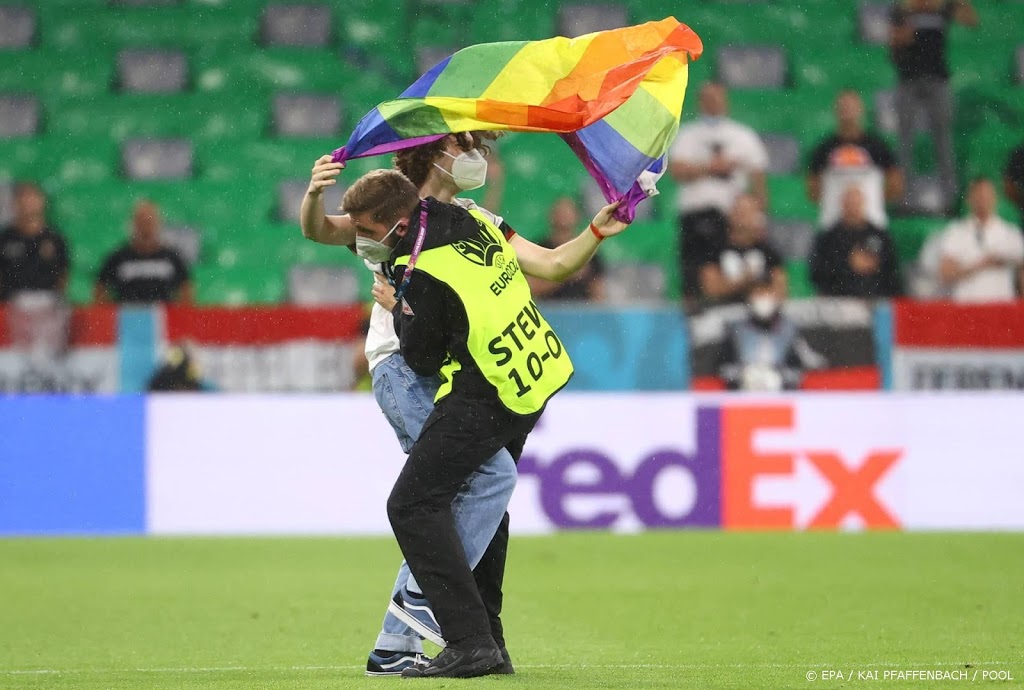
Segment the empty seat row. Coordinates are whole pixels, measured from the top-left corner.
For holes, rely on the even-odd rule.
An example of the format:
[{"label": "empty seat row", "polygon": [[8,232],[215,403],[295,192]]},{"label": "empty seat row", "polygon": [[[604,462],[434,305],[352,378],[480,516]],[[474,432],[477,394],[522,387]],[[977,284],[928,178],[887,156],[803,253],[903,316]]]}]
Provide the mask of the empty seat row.
[{"label": "empty seat row", "polygon": [[252,103],[218,102],[206,96],[191,98],[110,97],[106,99],[65,102],[52,113],[46,113],[35,95],[0,93],[0,138],[33,136],[44,131],[82,137],[92,136],[117,140],[142,136],[180,136],[200,140],[258,138],[268,133],[284,137],[333,137],[341,132],[343,110],[340,98],[316,93],[284,93],[275,95],[269,107],[269,124],[262,102]]}]

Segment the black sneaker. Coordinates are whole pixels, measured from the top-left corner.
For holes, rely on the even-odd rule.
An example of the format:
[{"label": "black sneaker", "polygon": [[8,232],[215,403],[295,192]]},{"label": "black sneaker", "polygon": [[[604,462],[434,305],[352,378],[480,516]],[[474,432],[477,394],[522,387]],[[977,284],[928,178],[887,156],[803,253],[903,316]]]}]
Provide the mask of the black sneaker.
[{"label": "black sneaker", "polygon": [[366,676],[400,676],[404,670],[418,664],[424,664],[430,661],[429,657],[419,653],[409,652],[393,652],[386,655],[378,654],[376,649],[369,654],[366,667]]},{"label": "black sneaker", "polygon": [[429,677],[459,677],[464,678],[481,676],[490,674],[493,670],[504,663],[503,657],[498,649],[492,646],[481,646],[465,652],[448,646],[438,656],[425,664],[417,664],[408,668],[402,672],[402,677],[406,678]]},{"label": "black sneaker", "polygon": [[506,648],[502,647],[500,651],[503,660],[501,664],[490,671],[489,673],[495,675],[507,675],[516,674],[508,652]]}]

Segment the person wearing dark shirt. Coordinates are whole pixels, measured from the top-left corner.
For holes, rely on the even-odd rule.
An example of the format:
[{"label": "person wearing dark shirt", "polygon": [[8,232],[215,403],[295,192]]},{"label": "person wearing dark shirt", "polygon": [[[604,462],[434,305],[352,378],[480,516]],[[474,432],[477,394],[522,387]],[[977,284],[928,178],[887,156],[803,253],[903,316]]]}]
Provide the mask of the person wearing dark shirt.
[{"label": "person wearing dark shirt", "polygon": [[865,298],[895,297],[903,293],[898,261],[891,238],[887,232],[872,224],[866,217],[864,194],[858,186],[850,185],[842,196],[842,216],[838,223],[815,238],[810,260],[811,279],[819,293],[826,296],[843,296]]},{"label": "person wearing dark shirt", "polygon": [[1004,172],[1004,189],[1007,196],[1017,207],[1020,213],[1020,220],[1024,223],[1024,144],[1015,149],[1011,154]]},{"label": "person wearing dark shirt", "polygon": [[700,267],[699,277],[702,294],[706,300],[713,302],[741,302],[745,300],[751,287],[762,282],[770,282],[779,300],[785,299],[788,291],[787,280],[781,256],[767,241],[764,215],[756,198],[747,193],[738,197],[730,213],[726,243],[706,256]]},{"label": "person wearing dark shirt", "polygon": [[837,130],[820,142],[811,154],[807,182],[808,196],[820,205],[819,225],[825,229],[835,223],[841,215],[841,198],[844,190],[851,184],[857,184],[864,193],[867,216],[878,227],[887,227],[886,203],[898,201],[903,195],[903,174],[889,145],[881,138],[864,130],[864,104],[858,92],[845,89],[837,98],[835,105]]},{"label": "person wearing dark shirt", "polygon": [[940,177],[947,207],[953,203],[957,189],[952,135],[953,105],[947,51],[947,33],[950,23],[955,21],[970,27],[978,26],[978,15],[969,0],[906,0],[894,6],[891,15],[890,41],[891,55],[898,77],[896,92],[896,106],[898,121],[900,162],[907,174],[914,170],[913,154],[917,113],[924,110],[934,140]]},{"label": "person wearing dark shirt", "polygon": [[15,186],[13,197],[14,221],[0,232],[0,301],[7,301],[21,291],[47,291],[63,295],[67,285],[69,262],[67,245],[62,236],[47,224],[45,214],[46,199],[41,189],[31,183],[20,183]]},{"label": "person wearing dark shirt", "polygon": [[144,303],[167,302],[191,303],[193,296],[188,267],[177,253],[161,244],[160,235],[161,222],[158,207],[150,201],[142,201],[137,204],[133,215],[131,236],[128,243],[110,255],[102,266],[94,290],[94,300],[98,303]]},{"label": "person wearing dark shirt", "polygon": [[[603,297],[603,266],[599,257],[596,253],[581,270],[561,283],[527,276],[531,291],[536,298],[547,300],[572,300],[601,301]],[[570,241],[577,236],[581,212],[572,198],[562,197],[555,202],[550,212],[549,221],[551,230],[549,236],[538,244],[549,249],[553,249]]]}]

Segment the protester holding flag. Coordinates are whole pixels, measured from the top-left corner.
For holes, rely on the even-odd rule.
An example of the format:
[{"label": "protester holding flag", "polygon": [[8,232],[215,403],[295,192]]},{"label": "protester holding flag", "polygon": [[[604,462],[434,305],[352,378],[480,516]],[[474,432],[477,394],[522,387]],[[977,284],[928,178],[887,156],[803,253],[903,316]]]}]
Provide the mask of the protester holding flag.
[{"label": "protester holding flag", "polygon": [[[353,240],[351,221],[344,216],[325,216],[320,198],[323,188],[333,184],[347,158],[399,151],[395,162],[420,188],[420,194],[451,200],[457,192],[482,185],[487,161],[478,152],[480,136],[446,135],[485,125],[494,129],[560,132],[608,197],[623,202],[602,213],[578,238],[555,250],[546,250],[518,236],[498,217],[482,212],[515,248],[522,271],[546,278],[561,281],[591,258],[600,240],[625,228],[608,217],[612,211],[628,221],[639,201],[656,192],[653,185],[662,170],[664,153],[678,126],[688,61],[701,53],[700,40],[688,28],[670,20],[572,39],[473,46],[446,60],[426,74],[397,100],[382,104],[363,119],[345,148],[335,151],[334,162],[323,158],[317,162],[301,216],[305,236],[330,244],[350,244]],[[485,597],[494,637],[503,649],[500,624],[501,588],[507,527],[506,515],[483,561],[492,565],[489,577],[478,577],[479,590]],[[391,673],[414,662],[420,641],[407,635],[387,634],[388,621],[367,666],[368,673]],[[423,612],[423,608],[406,606],[413,578],[404,586],[400,575],[390,612]],[[481,84],[473,69],[497,75],[478,99],[466,98],[464,83]],[[404,443],[417,438],[422,419],[410,424],[400,418],[395,427]],[[431,389],[418,377],[403,377],[420,383],[405,390],[412,399]],[[390,287],[380,282],[373,288],[378,301],[388,303]],[[381,359],[408,369],[393,349]],[[425,614],[408,620],[437,627],[427,609]],[[505,651],[504,673],[512,671]],[[467,559],[473,561],[463,533]],[[395,336],[383,333],[386,342]]]},{"label": "protester holding flag", "polygon": [[[471,199],[455,196],[466,188],[476,188],[485,176],[483,169],[468,174],[465,164],[457,167],[455,161],[482,158],[488,133],[475,132],[448,136],[433,142],[397,152],[395,162],[400,171],[418,185],[421,197],[431,196],[484,214],[493,225],[499,227],[515,252],[524,274],[560,282],[590,261],[603,238],[619,234],[627,225],[617,221],[591,223],[572,241],[553,250],[542,247],[517,234],[504,219],[476,205]],[[505,645],[500,616],[509,520],[505,510],[515,485],[516,465],[525,437],[494,455],[473,475],[452,506],[467,559],[472,568],[490,620],[491,631],[505,659],[504,673],[514,669]],[[412,447],[431,409],[440,381],[436,376],[420,376],[410,369],[399,351],[399,341],[390,311],[395,304],[394,289],[380,273],[372,291],[378,303],[373,308],[365,348],[377,399],[406,452]],[[367,664],[368,675],[398,675],[422,654],[422,638],[444,642],[416,581],[403,561],[382,628]],[[354,225],[348,215],[324,215],[321,195],[323,188],[334,184],[343,166],[323,156],[313,168],[313,178],[303,204],[303,231],[309,238],[329,244],[345,244],[346,235],[354,238]]]}]

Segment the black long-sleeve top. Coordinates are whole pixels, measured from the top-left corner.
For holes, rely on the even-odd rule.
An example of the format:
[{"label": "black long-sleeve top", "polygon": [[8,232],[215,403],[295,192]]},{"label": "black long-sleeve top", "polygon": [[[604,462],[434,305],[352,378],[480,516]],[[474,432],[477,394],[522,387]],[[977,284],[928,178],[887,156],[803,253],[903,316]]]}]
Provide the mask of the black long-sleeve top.
[{"label": "black long-sleeve top", "polygon": [[[819,294],[829,296],[844,296],[866,298],[894,297],[903,294],[903,289],[898,260],[892,239],[888,232],[869,224],[860,228],[851,228],[839,223],[815,238],[810,258],[810,277]],[[864,275],[853,270],[849,261],[849,255],[857,247],[878,255],[879,267],[875,273]]]},{"label": "black long-sleeve top", "polygon": [[[453,390],[468,397],[500,403],[495,389],[484,377],[469,351],[467,344],[469,325],[466,309],[459,295],[445,283],[420,270],[414,270],[405,294],[393,309],[395,328],[400,340],[400,352],[410,368],[421,376],[436,375],[451,355],[462,367],[456,375]],[[461,207],[440,202],[430,198],[428,202],[428,219],[423,251],[473,237],[480,232],[478,221]],[[418,211],[407,232],[395,247],[392,258],[410,254],[419,228],[419,215]],[[394,267],[391,261],[391,268],[396,284],[400,284],[405,273],[405,266]]]}]

